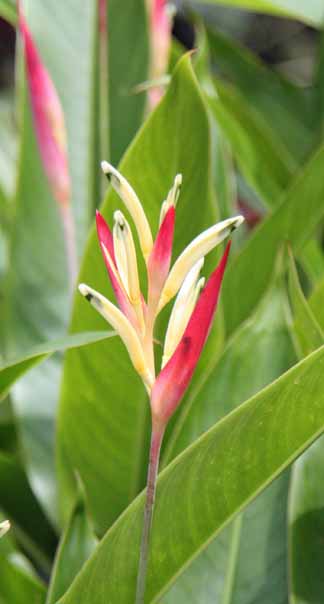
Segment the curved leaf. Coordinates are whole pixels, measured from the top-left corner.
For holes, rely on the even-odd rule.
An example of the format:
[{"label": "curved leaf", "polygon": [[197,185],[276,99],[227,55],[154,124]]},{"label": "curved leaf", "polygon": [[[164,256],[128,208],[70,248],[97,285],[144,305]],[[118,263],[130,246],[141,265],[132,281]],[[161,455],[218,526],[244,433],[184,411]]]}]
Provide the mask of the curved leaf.
[{"label": "curved leaf", "polygon": [[148,29],[145,0],[124,0],[122,11],[119,0],[108,0],[107,29],[108,42],[107,46],[108,56],[108,74],[106,74],[105,84],[108,88],[109,135],[110,139],[110,161],[114,164],[118,163],[142,122],[146,100],[146,94],[135,94],[134,87],[148,79],[149,55]]},{"label": "curved leaf", "polygon": [[54,352],[71,348],[88,345],[115,335],[115,332],[82,332],[84,333],[69,335],[60,339],[45,343],[33,349],[13,360],[8,360],[4,365],[0,366],[0,401],[4,399],[13,384],[29,369],[54,353]]},{"label": "curved leaf", "polygon": [[45,604],[46,589],[38,580],[27,573],[16,564],[1,556],[0,559],[0,604],[26,604],[26,602],[31,602],[34,604]]},{"label": "curved leaf", "polygon": [[52,572],[51,579],[46,601],[46,604],[54,604],[59,597],[63,595],[94,549],[97,543],[87,517],[85,507],[81,498],[76,502],[69,521],[62,536],[57,552],[54,566]]},{"label": "curved leaf", "polygon": [[[256,500],[223,531],[212,542],[182,574],[168,593],[162,599],[161,604],[195,603],[208,604],[251,604],[259,600],[269,604],[275,600],[279,604],[286,604],[288,599],[287,556],[287,526],[286,509],[289,481],[289,476],[285,474],[258,496]],[[195,399],[191,399],[180,417],[163,458],[164,465],[166,458],[180,452],[216,422],[239,405],[242,401],[256,392],[277,377],[292,364],[294,357],[286,323],[286,297],[277,283],[272,285],[254,315],[237,332],[229,342]]]},{"label": "curved leaf", "polygon": [[[324,348],[323,346],[266,388],[231,413],[202,436],[171,463],[159,476],[148,579],[146,603],[156,602],[176,578],[222,528],[277,476],[324,431]],[[129,507],[108,532],[60,604],[104,604],[108,601],[112,604],[127,604],[134,599],[139,547],[142,522],[144,494],[140,495]]]},{"label": "curved leaf", "polygon": [[307,3],[301,2],[298,3],[294,0],[196,0],[197,3],[202,2],[206,4],[219,4],[227,6],[240,8],[262,13],[271,14],[283,17],[289,17],[294,19],[303,21],[311,26],[321,28],[324,22],[324,9],[321,0],[311,0]]},{"label": "curved leaf", "polygon": [[[305,242],[323,216],[324,212],[323,200],[324,194],[324,182],[322,175],[324,160],[324,147],[321,147],[314,155],[307,165],[298,174],[291,187],[282,195],[281,202],[271,215],[257,228],[240,253],[230,264],[224,279],[223,294],[226,328],[230,334],[250,313],[262,295],[266,288],[274,266],[276,255],[280,245],[285,241],[289,241],[294,251],[298,251]],[[253,287],[246,287],[247,279],[253,266]]]}]

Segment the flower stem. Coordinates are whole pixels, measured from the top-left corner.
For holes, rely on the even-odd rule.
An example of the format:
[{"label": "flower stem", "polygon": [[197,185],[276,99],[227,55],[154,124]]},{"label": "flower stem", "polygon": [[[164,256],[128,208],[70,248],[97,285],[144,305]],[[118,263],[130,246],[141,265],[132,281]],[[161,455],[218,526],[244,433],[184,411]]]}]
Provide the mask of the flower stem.
[{"label": "flower stem", "polygon": [[146,498],[144,512],[144,517],[140,553],[140,557],[138,570],[136,594],[136,604],[144,604],[147,571],[149,552],[150,537],[155,497],[157,477],[159,464],[161,445],[163,438],[165,426],[156,426],[153,420],[152,425],[152,430],[148,470]]}]

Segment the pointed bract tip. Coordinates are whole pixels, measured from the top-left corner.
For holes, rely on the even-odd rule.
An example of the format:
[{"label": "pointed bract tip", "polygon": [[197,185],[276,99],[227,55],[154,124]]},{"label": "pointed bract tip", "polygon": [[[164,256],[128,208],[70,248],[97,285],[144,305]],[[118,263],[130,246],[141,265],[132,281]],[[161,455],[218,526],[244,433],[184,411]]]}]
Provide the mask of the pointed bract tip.
[{"label": "pointed bract tip", "polygon": [[108,162],[104,160],[104,161],[101,162],[101,167],[104,174],[105,174],[110,182],[113,177],[115,179],[115,183],[116,185],[120,185],[119,172]]},{"label": "pointed bract tip", "polygon": [[107,161],[103,160],[102,162],[101,160],[101,168],[104,173],[107,174],[111,171],[111,167],[110,165]]},{"label": "pointed bract tip", "polygon": [[120,210],[116,210],[114,213],[114,219],[115,223],[119,225],[121,228],[125,227],[126,222],[125,218],[123,214]]},{"label": "pointed bract tip", "polygon": [[239,227],[244,221],[245,220],[244,216],[240,215],[239,215],[233,218],[233,229],[235,229]]},{"label": "pointed bract tip", "polygon": [[8,532],[11,526],[9,521],[7,520],[6,520],[0,523],[0,537],[1,537],[6,533]]},{"label": "pointed bract tip", "polygon": [[90,294],[90,293],[89,289],[87,285],[82,283],[83,284],[79,284],[78,288],[80,293],[85,297],[87,298]]}]

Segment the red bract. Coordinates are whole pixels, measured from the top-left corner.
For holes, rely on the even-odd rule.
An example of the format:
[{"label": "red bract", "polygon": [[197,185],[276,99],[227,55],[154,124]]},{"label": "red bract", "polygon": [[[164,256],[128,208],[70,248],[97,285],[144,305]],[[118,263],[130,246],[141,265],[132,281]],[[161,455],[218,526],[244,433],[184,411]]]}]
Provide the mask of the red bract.
[{"label": "red bract", "polygon": [[134,311],[129,301],[126,293],[118,276],[118,271],[116,265],[114,249],[113,238],[110,228],[99,211],[96,211],[96,221],[98,237],[102,253],[110,280],[117,302],[119,307],[131,322],[133,326],[138,327],[137,319]]},{"label": "red bract", "polygon": [[157,234],[151,254],[148,261],[148,271],[150,291],[149,292],[149,300],[153,299],[157,302],[160,294],[169,272],[172,253],[175,219],[175,210],[174,206],[170,206],[165,216]]},{"label": "red bract", "polygon": [[54,197],[59,203],[64,205],[70,201],[70,181],[68,167],[66,137],[63,111],[54,85],[46,69],[43,64],[26,22],[19,4],[19,27],[24,41],[26,72],[32,110],[41,159]]},{"label": "red bract", "polygon": [[180,341],[173,355],[158,376],[153,386],[151,397],[151,403],[153,416],[158,423],[165,424],[173,413],[180,402],[189,384],[208,336],[216,309],[223,277],[230,248],[230,241],[220,262],[210,277],[200,296],[186,328]]}]

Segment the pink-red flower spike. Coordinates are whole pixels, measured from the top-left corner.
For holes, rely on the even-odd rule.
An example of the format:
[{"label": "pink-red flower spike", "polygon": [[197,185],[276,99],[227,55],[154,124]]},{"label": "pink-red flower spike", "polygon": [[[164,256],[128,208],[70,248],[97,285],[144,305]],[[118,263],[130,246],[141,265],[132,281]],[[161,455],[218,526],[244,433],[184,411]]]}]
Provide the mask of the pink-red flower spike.
[{"label": "pink-red flower spike", "polygon": [[18,1],[19,28],[23,39],[27,81],[36,135],[40,156],[50,187],[53,196],[58,205],[61,217],[66,248],[71,291],[74,286],[78,267],[74,221],[71,204],[71,188],[68,161],[66,134],[63,110],[54,85],[42,61],[23,14],[20,1]]},{"label": "pink-red flower spike", "polygon": [[[106,162],[102,162],[102,167],[110,182],[124,203],[136,228],[140,247],[147,270],[148,298],[146,305],[141,292],[135,244],[130,226],[124,215],[119,210],[114,213],[115,225],[112,233],[101,215],[97,212],[97,230],[106,265],[120,309],[114,305],[101,294],[84,284],[79,285],[80,292],[109,323],[117,330],[127,349],[134,368],[142,379],[150,399],[152,420],[152,430],[144,520],[136,595],[136,604],[144,604],[145,580],[147,571],[148,551],[160,450],[164,432],[169,419],[179,404],[189,384],[210,330],[217,304],[230,247],[229,243],[219,264],[209,279],[205,288],[201,291],[205,281],[200,275],[205,256],[243,222],[243,216],[228,218],[210,227],[193,239],[176,260],[170,270],[175,221],[175,208],[180,192],[183,177],[179,174],[175,176],[174,183],[161,207],[159,228],[154,243],[150,226],[142,205],[130,183],[112,166]],[[177,296],[170,316],[163,347],[162,368],[157,378],[155,370],[154,339],[154,325],[158,314],[174,296]],[[135,313],[137,322],[128,314],[130,309]]]},{"label": "pink-red flower spike", "polygon": [[160,295],[169,272],[171,260],[174,233],[175,219],[175,208],[172,204],[168,209],[157,234],[151,254],[148,261],[148,276],[149,288],[148,303],[150,309],[153,305],[154,310],[158,303]]},{"label": "pink-red flower spike", "polygon": [[54,198],[61,204],[69,204],[71,195],[68,165],[66,135],[63,111],[54,85],[42,61],[23,15],[20,3],[18,3],[19,15],[19,26],[24,42],[27,79],[34,122],[41,157],[50,185]]},{"label": "pink-red flower spike", "polygon": [[173,355],[157,377],[152,389],[151,402],[153,421],[165,426],[179,404],[189,384],[208,336],[216,309],[231,242],[229,242],[221,261],[210,277],[198,300],[182,337]]},{"label": "pink-red flower spike", "polygon": [[119,307],[129,320],[134,327],[138,329],[138,323],[136,315],[132,306],[128,299],[127,295],[119,277],[115,259],[113,237],[110,228],[99,211],[96,211],[96,220],[97,232],[101,250],[113,290]]}]

